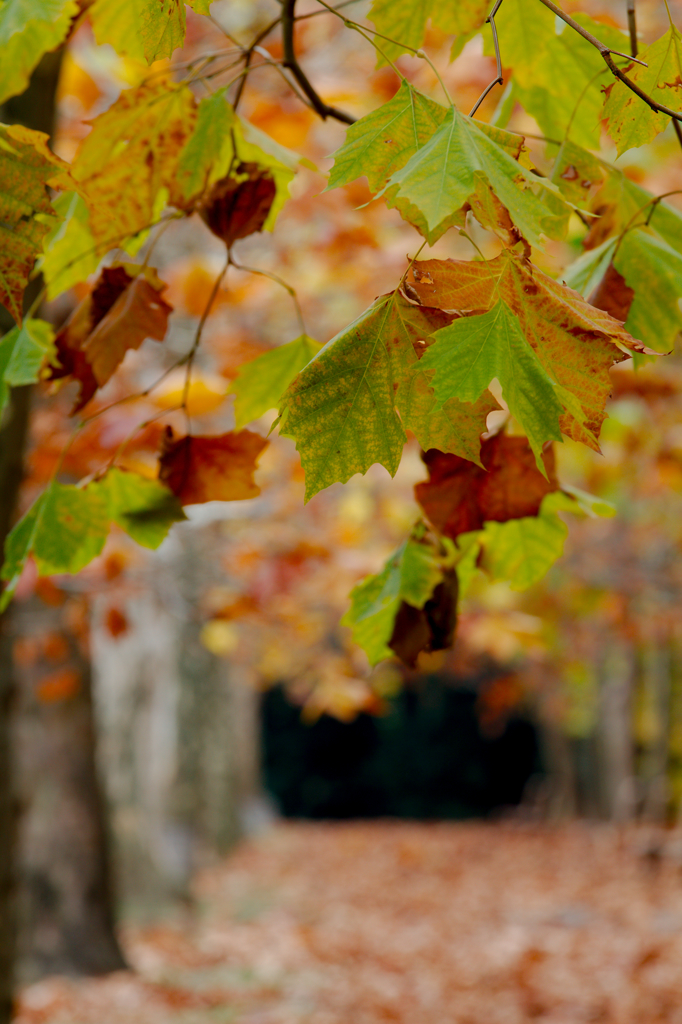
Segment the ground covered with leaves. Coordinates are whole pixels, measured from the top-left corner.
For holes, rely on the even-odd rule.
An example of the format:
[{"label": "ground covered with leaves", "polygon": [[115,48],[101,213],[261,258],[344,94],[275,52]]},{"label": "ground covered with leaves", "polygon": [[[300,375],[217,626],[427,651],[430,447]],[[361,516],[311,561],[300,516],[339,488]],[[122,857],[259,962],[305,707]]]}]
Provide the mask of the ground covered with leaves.
[{"label": "ground covered with leaves", "polygon": [[95,980],[46,979],[24,991],[16,1024],[204,1024],[233,1021],[242,1024],[372,1024],[388,1021],[419,1024],[514,1024],[534,1020],[563,1024],[593,1021],[633,1024],[682,1021],[682,874],[673,837],[661,848],[649,834],[598,825],[543,826],[516,823],[417,824],[415,823],[286,824],[243,846],[222,865],[204,874],[197,885],[197,906],[185,919],[124,929],[124,945],[134,971]]}]

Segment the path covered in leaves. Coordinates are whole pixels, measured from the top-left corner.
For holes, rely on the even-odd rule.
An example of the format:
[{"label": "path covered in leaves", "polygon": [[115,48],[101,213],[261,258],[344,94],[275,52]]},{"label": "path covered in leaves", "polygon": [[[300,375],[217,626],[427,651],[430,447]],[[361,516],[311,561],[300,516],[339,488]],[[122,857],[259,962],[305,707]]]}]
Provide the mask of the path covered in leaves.
[{"label": "path covered in leaves", "polygon": [[352,823],[283,825],[238,850],[224,865],[204,875],[197,886],[198,912],[190,919],[124,932],[127,955],[137,971],[95,980],[48,979],[25,990],[17,1024],[374,1024],[518,1024],[532,1020],[569,1024],[591,1021],[637,1024],[682,1021],[682,874],[675,856],[654,857],[642,832],[619,832],[608,826],[576,824],[559,828],[514,824],[460,824]]}]

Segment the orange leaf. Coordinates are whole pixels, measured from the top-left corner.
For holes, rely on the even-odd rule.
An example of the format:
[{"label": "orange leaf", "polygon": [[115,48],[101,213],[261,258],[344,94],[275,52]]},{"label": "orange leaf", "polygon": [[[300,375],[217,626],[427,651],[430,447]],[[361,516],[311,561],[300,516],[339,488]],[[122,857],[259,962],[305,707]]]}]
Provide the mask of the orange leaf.
[{"label": "orange leaf", "polygon": [[254,163],[242,163],[237,167],[236,176],[228,176],[217,182],[200,210],[201,215],[210,230],[230,247],[236,240],[261,231],[276,195],[276,184],[270,172]]},{"label": "orange leaf", "polygon": [[43,677],[36,687],[36,696],[41,703],[54,703],[72,698],[77,695],[80,689],[81,681],[80,673],[72,668],[62,668]]},{"label": "orange leaf", "polygon": [[105,620],[105,625],[108,632],[112,638],[116,639],[128,630],[128,621],[124,613],[115,607],[111,607],[108,611]]},{"label": "orange leaf", "polygon": [[159,479],[174,492],[183,504],[194,504],[215,500],[230,501],[251,498],[260,494],[260,488],[252,481],[257,458],[268,442],[259,435],[250,431],[230,432],[219,436],[201,437],[188,436],[175,440],[171,428],[167,427],[162,444],[159,467]]},{"label": "orange leaf", "polygon": [[485,521],[503,521],[537,515],[544,496],[558,488],[555,472],[553,447],[546,449],[542,457],[550,480],[545,479],[537,468],[532,450],[525,437],[499,434],[483,442],[481,449],[481,459],[484,469],[458,456],[431,449],[422,456],[429,470],[429,480],[415,486],[416,498],[433,524],[441,533],[454,539],[459,534],[480,529]]},{"label": "orange leaf", "polygon": [[59,366],[52,366],[50,379],[72,378],[80,382],[80,387],[73,411],[78,411],[88,403],[98,388],[108,380],[129,348],[137,348],[147,336],[161,340],[165,333],[168,316],[172,309],[158,294],[165,287],[153,269],[131,264],[117,264],[103,269],[91,292],[81,301],[55,339]]}]

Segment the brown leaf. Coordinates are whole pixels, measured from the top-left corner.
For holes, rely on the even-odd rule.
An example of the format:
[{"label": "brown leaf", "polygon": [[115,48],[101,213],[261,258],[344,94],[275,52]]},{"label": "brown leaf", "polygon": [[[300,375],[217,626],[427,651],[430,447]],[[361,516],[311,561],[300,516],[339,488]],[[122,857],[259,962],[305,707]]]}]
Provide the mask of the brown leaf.
[{"label": "brown leaf", "polygon": [[423,651],[430,652],[444,650],[452,646],[457,622],[458,580],[456,569],[445,570],[442,582],[435,587],[432,595],[421,610],[403,601],[400,606],[395,619],[393,632],[388,645],[405,665],[415,667],[418,655]]},{"label": "brown leaf", "polygon": [[251,498],[260,494],[260,488],[252,481],[258,457],[268,443],[263,437],[250,431],[231,432],[218,436],[195,437],[188,436],[175,440],[171,428],[167,427],[162,443],[159,466],[159,479],[170,488],[183,504],[194,504],[215,500],[230,501]]},{"label": "brown leaf", "polygon": [[429,469],[429,480],[415,485],[416,498],[435,527],[443,534],[453,539],[462,533],[480,529],[485,521],[503,521],[537,515],[543,497],[558,488],[553,448],[549,446],[542,455],[549,479],[545,479],[536,467],[534,455],[526,438],[501,433],[484,441],[481,447],[481,460],[485,469],[455,455],[445,454],[433,449],[421,456]]},{"label": "brown leaf", "polygon": [[275,181],[268,170],[254,163],[241,163],[234,174],[226,177],[217,182],[199,211],[203,219],[212,232],[230,246],[237,240],[262,230],[275,197],[276,191]]},{"label": "brown leaf", "polygon": [[54,340],[60,365],[51,367],[50,379],[72,378],[80,382],[79,393],[72,412],[80,411],[90,400],[98,389],[109,379],[129,348],[137,348],[147,336],[161,341],[165,333],[168,315],[173,309],[158,295],[165,287],[153,269],[131,264],[120,264],[104,268],[91,293],[82,300]]},{"label": "brown leaf", "polygon": [[603,278],[590,295],[588,300],[593,306],[606,312],[617,320],[626,321],[636,292],[627,285],[625,279],[610,261]]}]

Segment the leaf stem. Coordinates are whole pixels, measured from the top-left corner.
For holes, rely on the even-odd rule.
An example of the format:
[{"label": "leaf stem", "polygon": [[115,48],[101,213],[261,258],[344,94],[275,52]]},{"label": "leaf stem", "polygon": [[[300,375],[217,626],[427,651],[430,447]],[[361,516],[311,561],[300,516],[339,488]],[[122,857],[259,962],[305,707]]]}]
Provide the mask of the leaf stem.
[{"label": "leaf stem", "polygon": [[298,298],[295,289],[289,285],[280,277],[272,272],[236,263],[230,255],[229,260],[229,264],[235,269],[256,275],[266,277],[272,280],[286,290],[290,296],[294,305],[300,328],[302,334],[307,334],[307,330]]},{"label": "leaf stem", "polygon": [[480,96],[473,107],[468,116],[473,117],[483,101],[489,93],[495,86],[504,84],[502,72],[501,56],[497,31],[494,17],[504,0],[496,0],[493,8],[486,20],[491,26],[492,35],[496,60],[496,78],[491,81]]},{"label": "leaf stem", "polygon": [[627,14],[631,53],[634,58],[638,53],[637,27],[636,22],[636,0],[627,0]]},{"label": "leaf stem", "polygon": [[187,402],[191,381],[192,368],[196,353],[199,347],[204,327],[210,313],[219,289],[231,263],[231,255],[228,247],[226,261],[215,281],[208,299],[201,316],[191,349],[185,358],[187,369],[180,407],[187,413]]}]

